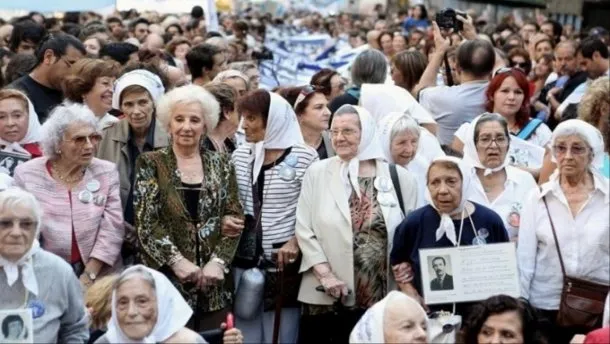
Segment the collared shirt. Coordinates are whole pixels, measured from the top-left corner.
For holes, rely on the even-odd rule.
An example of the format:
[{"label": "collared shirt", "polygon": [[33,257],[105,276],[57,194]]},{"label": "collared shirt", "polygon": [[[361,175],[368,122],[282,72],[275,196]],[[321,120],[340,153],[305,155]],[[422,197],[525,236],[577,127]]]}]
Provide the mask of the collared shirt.
[{"label": "collared shirt", "polygon": [[506,180],[504,184],[504,190],[494,201],[490,202],[478,177],[474,168],[472,170],[472,182],[468,199],[483,205],[495,211],[503,221],[506,229],[511,240],[516,240],[518,235],[519,228],[518,224],[523,208],[523,204],[524,196],[529,194],[532,190],[537,189],[537,185],[531,174],[512,166],[506,166]]},{"label": "collared shirt", "polygon": [[127,146],[129,154],[129,161],[131,165],[129,171],[131,171],[129,178],[131,182],[131,189],[126,203],[124,217],[125,221],[131,224],[134,224],[133,190],[135,177],[135,166],[138,156],[142,153],[152,151],[154,150],[154,138],[155,118],[153,117],[149,127],[145,142],[141,152],[139,149],[135,140],[135,136],[131,127],[129,127],[129,137],[127,142]]},{"label": "collared shirt", "polygon": [[571,213],[567,200],[559,183],[558,174],[554,174],[549,182],[542,185],[542,191],[535,189],[527,196],[522,215],[517,252],[519,269],[521,294],[535,307],[546,310],[558,310],[563,282],[563,276],[550,222],[542,196],[546,196],[550,213],[557,236],[567,276],[583,279],[598,283],[610,284],[610,255],[609,202],[608,179],[594,172],[594,190],[589,194],[589,199],[575,217]]}]

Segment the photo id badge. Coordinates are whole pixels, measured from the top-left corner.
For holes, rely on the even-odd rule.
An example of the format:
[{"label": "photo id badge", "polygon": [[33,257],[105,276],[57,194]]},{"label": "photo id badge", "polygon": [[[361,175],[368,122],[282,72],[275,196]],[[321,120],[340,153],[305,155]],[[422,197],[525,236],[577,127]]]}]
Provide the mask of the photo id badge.
[{"label": "photo id badge", "polygon": [[26,308],[24,309],[16,309],[0,310],[0,322],[2,329],[0,333],[0,343],[10,343],[15,344],[30,343],[34,343],[33,332],[33,323],[32,308]]}]

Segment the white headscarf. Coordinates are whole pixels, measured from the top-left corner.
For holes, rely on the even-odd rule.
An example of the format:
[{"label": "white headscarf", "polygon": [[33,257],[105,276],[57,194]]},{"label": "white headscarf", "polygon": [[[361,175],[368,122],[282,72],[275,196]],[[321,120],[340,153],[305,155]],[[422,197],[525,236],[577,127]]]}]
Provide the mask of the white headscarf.
[{"label": "white headscarf", "polygon": [[[40,142],[41,136],[41,125],[39,121],[38,116],[35,110],[32,102],[26,97],[28,104],[28,126],[26,134],[23,139],[15,143],[21,145]],[[14,142],[8,142],[0,138],[0,145],[7,146],[8,149],[11,146],[15,146]],[[18,149],[15,147],[19,152],[23,150]]]},{"label": "white headscarf", "polygon": [[405,113],[409,115],[420,124],[429,124],[436,123],[428,111],[423,108],[408,91],[401,87],[395,85],[381,84],[363,84],[361,90],[360,105],[369,111],[377,123],[390,113],[394,112]]},{"label": "white headscarf", "polygon": [[408,302],[409,306],[404,312],[420,312],[427,318],[426,313],[419,303],[404,293],[397,291],[391,291],[387,296],[367,310],[355,326],[350,335],[349,342],[351,344],[362,343],[372,343],[370,344],[386,343],[384,333],[384,319],[386,308],[389,304],[396,302],[401,299]]},{"label": "white headscarf", "polygon": [[[495,168],[488,168],[483,166],[479,158],[476,146],[475,139],[475,129],[479,120],[485,114],[478,116],[473,120],[468,128],[465,138],[466,142],[464,144],[464,161],[468,164],[476,168],[483,169],[484,171],[484,176],[487,176],[493,173],[504,170],[510,161],[510,157],[508,153],[508,146],[507,148],[507,152],[504,160],[502,164]],[[510,140],[510,137],[506,138]]]},{"label": "white headscarf", "polygon": [[[405,114],[401,113],[394,112],[390,113],[378,122],[378,134],[384,155],[387,162],[394,163],[391,152],[392,134],[393,128],[397,121],[403,117],[407,119],[408,121],[412,121],[415,126],[418,126],[417,122],[416,122],[409,116]],[[418,151],[419,149],[419,143],[421,143],[421,134],[418,144]]]},{"label": "white headscarf", "polygon": [[426,194],[425,196],[428,203],[439,212],[440,218],[441,218],[439,226],[436,230],[436,241],[440,240],[444,234],[455,245],[457,244],[457,240],[455,226],[451,218],[451,215],[462,213],[467,200],[468,190],[469,190],[471,179],[471,174],[469,171],[469,166],[464,163],[463,161],[455,157],[447,156],[445,157],[440,157],[433,160],[433,162],[442,161],[446,161],[451,162],[457,165],[462,175],[462,186],[461,199],[458,207],[449,213],[440,213],[433,200],[428,187],[426,190]]},{"label": "white headscarf", "polygon": [[[188,304],[166,276],[159,272],[141,265],[135,265],[125,270],[121,275],[123,275],[137,269],[144,269],[153,276],[155,284],[155,292],[157,300],[157,321],[150,334],[141,341],[143,343],[160,343],[165,341],[186,325],[192,316],[193,312]],[[113,290],[112,297],[112,316],[108,325],[108,329],[105,335],[110,343],[136,343],[125,335],[121,329],[117,320],[116,301],[116,290]]]},{"label": "white headscarf", "polygon": [[112,101],[112,108],[119,110],[120,108],[120,102],[121,94],[125,88],[134,85],[140,86],[146,89],[149,93],[154,103],[165,93],[165,89],[160,78],[156,75],[146,70],[141,69],[137,69],[122,75],[115,83]]},{"label": "white headscarf", "polygon": [[[31,248],[17,261],[11,261],[5,258],[0,255],[0,265],[4,270],[7,277],[7,283],[10,287],[18,280],[20,271],[21,269],[21,280],[25,288],[33,294],[38,296],[39,290],[33,264],[33,256],[40,251],[40,245],[38,240],[41,218],[37,219],[38,224],[36,228],[36,232],[34,238]],[[36,207],[40,207],[33,195],[19,188],[10,188],[0,192],[0,199],[4,199],[9,198],[14,199],[27,197],[31,197],[30,203]]]},{"label": "white headscarf", "polygon": [[221,83],[228,79],[235,78],[239,78],[245,82],[245,85],[249,87],[249,80],[247,76],[241,72],[236,70],[230,69],[219,73],[213,80],[214,83]]},{"label": "white headscarf", "polygon": [[264,160],[265,149],[285,149],[304,142],[296,114],[288,102],[280,96],[274,93],[270,92],[270,105],[264,140],[253,144],[252,143],[251,158],[254,162],[252,174],[252,183],[255,184],[263,164]]},{"label": "white headscarf", "polygon": [[[596,173],[602,168],[604,156],[604,142],[600,131],[590,124],[579,119],[571,119],[560,123],[553,132],[551,142],[551,149],[553,150],[557,139],[560,137],[578,134],[584,138],[593,151],[593,159],[588,169]],[[557,163],[554,150],[552,156],[552,162]]]},{"label": "white headscarf", "polygon": [[[359,118],[361,129],[361,139],[358,148],[358,154],[349,161],[345,161],[341,160],[341,176],[349,197],[352,187],[360,198],[360,188],[358,183],[359,167],[359,162],[374,159],[384,159],[384,153],[378,138],[376,136],[376,123],[367,110],[361,107],[349,105],[355,109]],[[337,112],[341,109],[340,107]]]}]

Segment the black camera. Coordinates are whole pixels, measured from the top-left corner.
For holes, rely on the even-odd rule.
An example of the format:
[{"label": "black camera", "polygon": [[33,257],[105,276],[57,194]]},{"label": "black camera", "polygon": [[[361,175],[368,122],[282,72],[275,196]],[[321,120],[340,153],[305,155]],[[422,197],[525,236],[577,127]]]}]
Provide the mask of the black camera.
[{"label": "black camera", "polygon": [[454,29],[454,32],[463,30],[463,23],[457,19],[457,15],[467,19],[467,14],[464,12],[450,8],[446,8],[439,11],[436,15],[436,22],[440,29]]}]

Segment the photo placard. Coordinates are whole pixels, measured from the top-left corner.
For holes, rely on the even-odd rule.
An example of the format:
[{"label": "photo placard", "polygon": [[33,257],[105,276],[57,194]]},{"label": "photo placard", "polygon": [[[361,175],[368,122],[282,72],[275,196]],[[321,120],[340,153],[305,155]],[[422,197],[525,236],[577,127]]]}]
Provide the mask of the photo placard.
[{"label": "photo placard", "polygon": [[7,343],[18,344],[33,343],[33,323],[32,312],[30,308],[18,309],[0,310],[0,343]]}]

